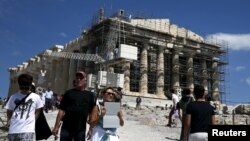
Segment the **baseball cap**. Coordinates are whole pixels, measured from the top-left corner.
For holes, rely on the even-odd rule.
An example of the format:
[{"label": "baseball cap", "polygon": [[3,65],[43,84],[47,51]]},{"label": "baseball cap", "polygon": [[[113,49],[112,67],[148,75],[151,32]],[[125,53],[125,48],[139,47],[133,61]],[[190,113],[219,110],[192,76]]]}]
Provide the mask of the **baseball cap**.
[{"label": "baseball cap", "polygon": [[77,75],[81,75],[85,77],[86,73],[85,75],[85,72],[81,71],[77,71],[76,74]]}]

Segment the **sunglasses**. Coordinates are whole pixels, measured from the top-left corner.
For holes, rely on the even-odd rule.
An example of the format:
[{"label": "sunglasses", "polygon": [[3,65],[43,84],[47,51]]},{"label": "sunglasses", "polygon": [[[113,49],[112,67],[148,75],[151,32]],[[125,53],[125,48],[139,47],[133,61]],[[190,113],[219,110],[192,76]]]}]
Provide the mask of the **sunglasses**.
[{"label": "sunglasses", "polygon": [[76,79],[78,79],[82,80],[86,77],[82,76],[76,76]]},{"label": "sunglasses", "polygon": [[104,92],[109,95],[115,96],[115,94],[111,92]]}]

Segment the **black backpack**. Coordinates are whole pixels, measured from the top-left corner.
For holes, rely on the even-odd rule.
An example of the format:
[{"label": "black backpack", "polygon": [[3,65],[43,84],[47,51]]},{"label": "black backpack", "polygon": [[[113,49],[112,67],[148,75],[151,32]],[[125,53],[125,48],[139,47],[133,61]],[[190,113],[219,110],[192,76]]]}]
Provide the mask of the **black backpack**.
[{"label": "black backpack", "polygon": [[186,109],[188,104],[193,101],[195,100],[190,96],[185,96],[187,97],[182,97],[180,101],[179,101],[177,105],[178,105],[178,108],[182,109],[184,115],[186,113]]}]

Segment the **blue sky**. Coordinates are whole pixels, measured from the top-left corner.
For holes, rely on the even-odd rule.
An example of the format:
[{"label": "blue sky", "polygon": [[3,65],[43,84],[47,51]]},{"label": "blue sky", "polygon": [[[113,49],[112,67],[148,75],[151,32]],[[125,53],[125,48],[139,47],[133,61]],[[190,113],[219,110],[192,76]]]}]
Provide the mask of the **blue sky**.
[{"label": "blue sky", "polygon": [[124,9],[126,13],[133,15],[133,13],[140,13],[147,17],[160,18],[169,18],[171,23],[176,24],[180,27],[186,28],[206,38],[212,37],[221,40],[229,41],[229,61],[227,79],[227,89],[228,93],[226,97],[226,101],[234,103],[245,102],[250,102],[250,38],[250,0],[158,0],[70,0],[0,0],[0,77],[0,97],[7,97],[9,85],[9,74],[7,69],[23,63],[25,61],[48,48],[56,44],[62,45],[79,36],[82,28],[89,26],[93,17],[101,7],[115,11],[119,9]]}]

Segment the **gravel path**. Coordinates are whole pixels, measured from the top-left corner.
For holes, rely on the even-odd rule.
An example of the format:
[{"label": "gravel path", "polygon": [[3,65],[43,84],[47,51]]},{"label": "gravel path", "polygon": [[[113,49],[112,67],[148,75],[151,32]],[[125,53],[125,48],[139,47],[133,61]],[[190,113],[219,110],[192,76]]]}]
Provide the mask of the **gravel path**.
[{"label": "gravel path", "polygon": [[[118,134],[120,137],[120,141],[174,141],[178,140],[180,133],[180,124],[179,124],[175,127],[170,128],[165,126],[167,124],[167,120],[164,115],[167,115],[169,111],[167,111],[161,108],[166,104],[162,103],[160,107],[156,108],[153,104],[157,103],[160,104],[157,102],[153,102],[148,108],[148,103],[147,106],[142,105],[142,110],[136,111],[138,110],[134,110],[134,106],[135,106],[133,102],[128,102],[124,104],[126,104],[132,107],[123,107],[125,118],[125,125],[122,127],[118,128]],[[55,121],[57,113],[57,111],[49,111],[49,113],[45,113],[48,123],[49,124],[51,128],[53,128]],[[6,132],[1,131],[0,129],[0,140],[3,141],[5,136],[6,136]],[[1,118],[7,117],[3,114],[6,112],[0,108],[1,112],[0,113]],[[52,136],[46,141],[54,141],[54,136]]]},{"label": "gravel path", "polygon": [[[118,134],[120,137],[120,141],[177,141],[179,137],[180,131],[180,124],[179,126],[170,128],[165,126],[167,124],[161,125],[145,125],[143,121],[141,121],[132,115],[125,115],[125,125],[122,127],[118,128]],[[50,113],[46,114],[47,120],[52,129],[53,125],[54,127],[54,123],[56,118],[57,111],[53,111],[55,112],[48,112]],[[54,136],[52,136],[47,140],[50,141],[54,141]],[[151,114],[150,117],[151,118],[152,118]]]}]

